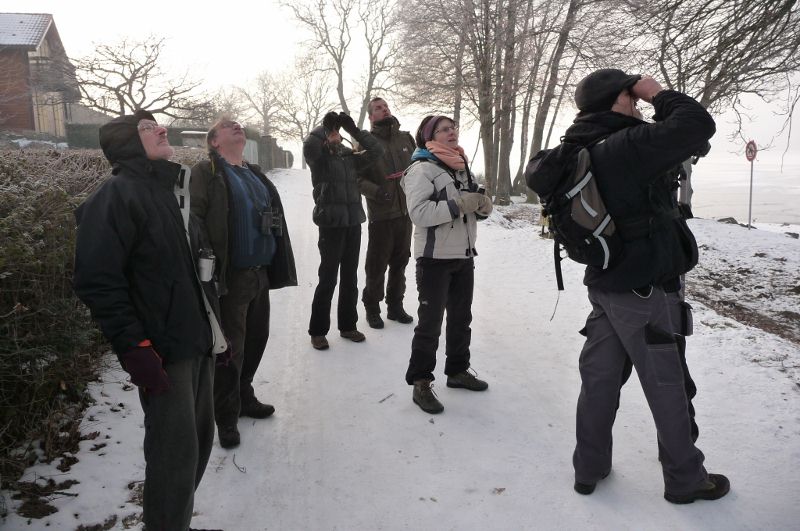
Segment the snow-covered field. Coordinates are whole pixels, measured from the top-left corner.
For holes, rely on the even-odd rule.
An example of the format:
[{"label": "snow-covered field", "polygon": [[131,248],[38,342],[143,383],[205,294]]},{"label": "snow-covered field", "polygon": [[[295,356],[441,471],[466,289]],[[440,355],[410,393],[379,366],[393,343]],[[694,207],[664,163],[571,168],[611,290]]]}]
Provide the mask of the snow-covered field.
[{"label": "snow-covered field", "polygon": [[[558,296],[553,273],[551,240],[541,239],[520,205],[499,209],[479,228],[472,348],[474,369],[491,384],[485,394],[445,388],[440,357],[436,389],[446,411],[439,416],[426,415],[413,404],[404,378],[414,326],[389,321],[383,330],[370,330],[363,320],[358,324],[368,340],[356,345],[330,333],[331,350],[313,351],[306,331],[318,263],[309,174],[296,169],[272,174],[285,203],[300,281],[299,287],[273,292],[271,339],[255,383],[258,396],[276,406],[276,415],[266,420],[241,419],[242,446],[230,452],[216,446],[196,498],[193,526],[239,531],[369,530],[684,529],[796,529],[800,520],[800,344],[716,313],[691,295],[732,297],[750,312],[773,316],[779,311],[799,313],[800,242],[779,232],[755,230],[699,219],[691,222],[705,253],[696,272],[690,273],[690,299],[695,309],[695,335],[688,339],[688,361],[699,389],[695,404],[707,469],[730,477],[732,493],[718,501],[679,506],[665,502],[654,427],[636,377],[625,386],[615,429],[615,461],[612,473],[591,496],[580,496],[572,490],[575,405],[580,385],[577,362],[583,338],[578,333],[588,312],[580,265],[564,261],[565,287],[551,321]],[[142,417],[136,393],[113,361],[91,390],[97,401],[85,414],[83,432],[99,434],[82,442],[77,462],[65,473],[43,463],[28,470],[27,478],[79,481],[51,503],[60,511],[41,520],[28,521],[13,513],[14,502],[7,498],[12,514],[0,523],[6,529],[70,529],[108,522],[102,529],[139,529],[137,494],[144,476]],[[729,266],[758,272],[715,285],[702,279],[722,275]],[[409,264],[407,310],[416,313],[413,264]],[[759,298],[776,285],[795,292]]]}]

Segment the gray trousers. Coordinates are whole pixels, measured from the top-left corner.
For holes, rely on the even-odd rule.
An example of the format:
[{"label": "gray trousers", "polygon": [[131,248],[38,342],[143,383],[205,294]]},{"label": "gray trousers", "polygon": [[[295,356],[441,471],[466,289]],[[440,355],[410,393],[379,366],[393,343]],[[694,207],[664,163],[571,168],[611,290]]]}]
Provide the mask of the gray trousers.
[{"label": "gray trousers", "polygon": [[147,531],[186,531],[189,527],[193,510],[194,493],[201,480],[209,458],[214,438],[213,398],[212,389],[214,364],[212,356],[202,356],[165,365],[170,384],[169,390],[162,394],[154,396],[139,390],[140,400],[145,414],[144,423],[145,427],[144,450],[146,464],[143,507],[144,522]]},{"label": "gray trousers", "polygon": [[239,416],[242,406],[256,399],[252,382],[262,360],[269,337],[270,306],[269,281],[265,267],[255,270],[234,270],[229,274],[228,293],[220,299],[221,323],[224,332],[231,345],[233,356],[228,366],[217,366],[214,381],[214,397],[216,424],[220,427],[237,426]]},{"label": "gray trousers", "polygon": [[666,295],[661,288],[653,288],[649,296],[642,296],[630,291],[618,293],[589,288],[588,293],[592,308],[586,324],[586,339],[579,361],[582,384],[577,406],[576,427],[577,444],[573,456],[576,482],[595,483],[610,471],[612,463],[612,430],[618,403],[618,393],[625,377],[625,366],[628,358],[636,370],[656,426],[666,492],[674,494],[684,494],[694,491],[706,481],[707,473],[703,465],[704,455],[694,445],[683,375],[683,369],[673,333],[672,312]]}]

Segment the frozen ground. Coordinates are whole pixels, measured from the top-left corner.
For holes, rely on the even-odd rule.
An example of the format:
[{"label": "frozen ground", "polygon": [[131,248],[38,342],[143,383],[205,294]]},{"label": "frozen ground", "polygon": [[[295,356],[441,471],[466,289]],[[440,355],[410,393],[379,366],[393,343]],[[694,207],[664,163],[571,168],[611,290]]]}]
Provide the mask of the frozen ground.
[{"label": "frozen ground", "polygon": [[[800,518],[800,375],[800,347],[797,342],[726,317],[699,300],[733,298],[752,313],[798,312],[798,296],[758,297],[762,286],[800,287],[800,242],[783,234],[700,220],[690,222],[705,250],[699,269],[690,274],[690,299],[695,309],[695,335],[688,340],[688,360],[699,389],[696,405],[707,469],[729,475],[733,491],[722,500],[677,507],[665,501],[657,456],[655,429],[636,378],[625,387],[615,429],[614,472],[588,497],[572,491],[575,404],[580,386],[577,363],[588,306],[578,264],[564,261],[566,289],[551,320],[556,299],[551,240],[540,239],[525,205],[498,209],[479,229],[472,349],[474,367],[491,385],[485,394],[445,388],[440,363],[436,389],[446,411],[440,416],[425,415],[411,402],[411,390],[403,380],[414,327],[389,321],[383,330],[372,330],[360,322],[368,341],[357,345],[330,334],[331,350],[313,351],[306,332],[318,261],[315,228],[311,222],[311,187],[308,173],[294,169],[272,175],[284,199],[300,280],[299,287],[272,292],[272,336],[255,383],[258,395],[278,408],[272,419],[241,422],[242,446],[230,452],[216,446],[196,497],[194,526],[239,531],[369,530],[696,529],[796,529]],[[51,501],[59,512],[41,520],[28,521],[13,513],[0,522],[5,529],[139,529],[137,495],[144,476],[142,418],[136,393],[113,361],[91,390],[97,401],[85,414],[83,432],[98,435],[82,442],[77,463],[62,474],[54,464],[31,467],[28,478],[80,481]],[[416,314],[413,267],[409,265],[407,309]],[[758,270],[759,275],[730,276],[728,268]],[[725,275],[733,280],[715,286],[710,280]]]}]

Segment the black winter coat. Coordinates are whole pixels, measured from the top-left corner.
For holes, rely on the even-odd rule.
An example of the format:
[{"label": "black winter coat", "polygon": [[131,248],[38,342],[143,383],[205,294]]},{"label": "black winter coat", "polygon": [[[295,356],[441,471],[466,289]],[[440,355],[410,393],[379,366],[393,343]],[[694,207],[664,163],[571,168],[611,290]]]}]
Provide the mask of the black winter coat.
[{"label": "black winter coat", "polygon": [[[596,113],[577,118],[564,137],[564,141],[586,145],[606,135],[606,140],[590,148],[592,166],[599,188],[612,219],[620,221],[620,232],[625,242],[623,252],[618,261],[607,270],[587,266],[584,279],[584,284],[611,291],[624,291],[653,284],[660,285],[672,280],[696,266],[698,255],[697,244],[683,217],[676,215],[675,187],[678,165],[703,148],[715,132],[715,121],[700,104],[690,97],[672,90],[664,90],[653,99],[656,123],[647,123],[632,117],[610,111]],[[624,229],[626,219],[636,223],[642,219],[649,219],[650,230],[646,237],[627,238]]]},{"label": "black winter coat", "polygon": [[311,170],[315,206],[312,219],[319,227],[346,227],[361,224],[366,220],[357,179],[359,171],[364,171],[383,154],[383,149],[378,141],[368,132],[361,129],[354,139],[363,147],[365,151],[354,152],[350,149],[340,145],[336,146],[332,152],[326,141],[326,130],[322,125],[313,130],[303,143],[303,154]]},{"label": "black winter coat", "polygon": [[74,288],[77,295],[89,308],[93,317],[118,355],[124,353],[145,339],[151,339],[154,349],[168,362],[211,354],[212,335],[195,270],[195,264],[174,190],[182,166],[172,162],[147,160],[139,142],[141,153],[119,160],[116,155],[131,147],[127,144],[105,147],[106,156],[114,164],[113,175],[76,210],[77,232],[74,278]]}]

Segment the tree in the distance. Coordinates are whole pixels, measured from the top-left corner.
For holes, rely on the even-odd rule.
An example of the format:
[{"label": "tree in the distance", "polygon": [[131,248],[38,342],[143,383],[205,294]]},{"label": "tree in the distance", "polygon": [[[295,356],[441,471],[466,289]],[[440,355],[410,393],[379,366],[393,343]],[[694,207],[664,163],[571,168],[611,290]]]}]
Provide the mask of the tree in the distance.
[{"label": "tree in the distance", "polygon": [[202,81],[190,78],[188,73],[169,78],[162,69],[159,61],[165,45],[165,39],[149,36],[140,41],[124,39],[114,44],[99,44],[93,54],[75,60],[76,74],[85,105],[104,113],[113,115],[129,113],[139,109],[146,109],[156,115],[161,114],[172,118],[193,119],[195,112],[207,113],[208,98],[199,91]]}]

